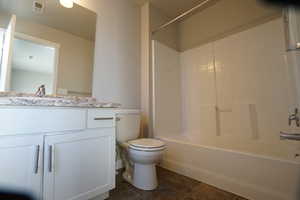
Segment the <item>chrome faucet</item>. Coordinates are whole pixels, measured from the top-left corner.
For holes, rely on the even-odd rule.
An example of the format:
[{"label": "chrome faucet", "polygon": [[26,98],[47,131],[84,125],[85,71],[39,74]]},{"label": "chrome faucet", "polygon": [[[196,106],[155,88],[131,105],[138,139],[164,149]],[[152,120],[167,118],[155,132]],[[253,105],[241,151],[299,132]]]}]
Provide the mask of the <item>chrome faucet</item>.
[{"label": "chrome faucet", "polygon": [[42,86],[39,86],[35,94],[35,96],[39,97],[43,97],[47,94],[46,93],[45,85],[40,85]]},{"label": "chrome faucet", "polygon": [[293,120],[294,121],[295,121],[297,127],[300,127],[300,120],[298,108],[295,108],[294,113],[289,115],[288,122],[289,122],[289,126],[291,126]]},{"label": "chrome faucet", "polygon": [[[299,112],[298,108],[295,108],[293,113],[289,115],[288,122],[289,126],[293,125],[292,124],[292,121],[295,121],[297,127],[300,127],[300,119]],[[292,133],[280,132],[280,139],[283,140],[293,140],[300,141],[300,133]],[[295,157],[299,157],[299,155],[297,154],[295,154]]]}]

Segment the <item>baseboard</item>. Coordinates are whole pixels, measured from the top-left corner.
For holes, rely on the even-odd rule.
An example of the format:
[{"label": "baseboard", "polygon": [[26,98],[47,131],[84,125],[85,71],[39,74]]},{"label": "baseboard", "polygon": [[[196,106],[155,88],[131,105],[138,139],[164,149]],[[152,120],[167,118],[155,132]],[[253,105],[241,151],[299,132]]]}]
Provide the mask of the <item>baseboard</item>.
[{"label": "baseboard", "polygon": [[200,169],[202,168],[184,164],[171,160],[164,159],[160,165],[162,167],[175,172],[191,178],[208,184],[214,186],[223,190],[228,191],[251,200],[291,200],[291,198],[286,196],[285,194],[279,193],[276,191],[265,189],[252,184],[245,183],[220,174],[213,173],[205,169]]},{"label": "baseboard", "polygon": [[109,198],[109,192],[107,192],[105,193],[100,195],[92,199],[89,200],[104,200]]},{"label": "baseboard", "polygon": [[123,165],[122,160],[118,159],[116,162],[116,170],[122,169],[123,167]]}]

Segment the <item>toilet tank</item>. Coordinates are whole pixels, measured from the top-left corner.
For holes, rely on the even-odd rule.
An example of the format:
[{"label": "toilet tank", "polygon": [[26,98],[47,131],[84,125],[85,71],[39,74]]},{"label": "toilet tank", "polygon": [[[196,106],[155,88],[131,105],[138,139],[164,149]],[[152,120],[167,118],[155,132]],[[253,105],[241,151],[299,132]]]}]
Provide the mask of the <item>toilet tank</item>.
[{"label": "toilet tank", "polygon": [[130,140],[133,140],[138,138],[140,134],[140,124],[141,118],[140,111],[138,110],[119,110],[121,111],[117,111],[117,124],[116,122],[117,130],[116,135],[117,141],[121,143],[126,142]]}]

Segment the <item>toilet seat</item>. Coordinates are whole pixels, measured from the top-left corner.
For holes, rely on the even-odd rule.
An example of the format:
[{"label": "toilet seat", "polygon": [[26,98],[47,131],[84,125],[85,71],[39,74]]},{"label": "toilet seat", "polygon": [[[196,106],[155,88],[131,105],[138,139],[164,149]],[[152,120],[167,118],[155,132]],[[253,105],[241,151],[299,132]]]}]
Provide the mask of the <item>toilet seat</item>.
[{"label": "toilet seat", "polygon": [[135,150],[144,151],[160,151],[165,149],[165,143],[163,141],[155,139],[143,138],[144,139],[140,139],[129,141],[128,143],[130,148]]},{"label": "toilet seat", "polygon": [[129,146],[130,149],[138,151],[150,152],[161,151],[165,149],[167,147],[153,148],[143,148],[139,147]]}]

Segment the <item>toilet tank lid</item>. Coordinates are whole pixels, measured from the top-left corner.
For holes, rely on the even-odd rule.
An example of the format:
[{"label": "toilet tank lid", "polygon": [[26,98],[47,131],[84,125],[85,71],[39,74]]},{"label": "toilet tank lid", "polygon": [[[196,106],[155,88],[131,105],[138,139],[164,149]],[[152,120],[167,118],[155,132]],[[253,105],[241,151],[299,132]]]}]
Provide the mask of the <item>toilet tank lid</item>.
[{"label": "toilet tank lid", "polygon": [[147,148],[157,148],[165,146],[165,143],[163,141],[156,139],[144,138],[142,139],[138,139],[130,141],[128,143],[133,146]]}]

